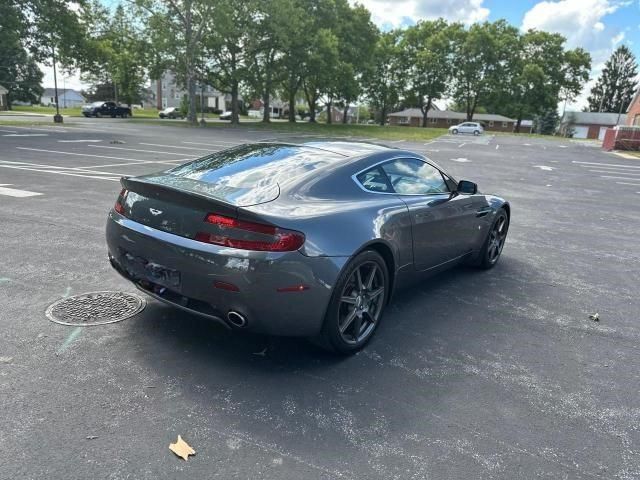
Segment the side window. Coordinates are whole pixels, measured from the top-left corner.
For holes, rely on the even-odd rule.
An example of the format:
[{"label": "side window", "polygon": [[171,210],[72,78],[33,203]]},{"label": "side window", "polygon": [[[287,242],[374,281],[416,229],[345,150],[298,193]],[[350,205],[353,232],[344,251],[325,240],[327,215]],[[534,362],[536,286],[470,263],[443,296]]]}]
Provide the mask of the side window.
[{"label": "side window", "polygon": [[385,193],[394,193],[387,177],[380,167],[376,167],[357,175],[357,179],[363,188],[372,192]]},{"label": "side window", "polygon": [[424,195],[429,194],[448,193],[450,191],[440,171],[429,164],[416,159],[401,159],[382,164],[382,168],[388,178],[394,191],[399,194],[413,195],[420,194]]}]

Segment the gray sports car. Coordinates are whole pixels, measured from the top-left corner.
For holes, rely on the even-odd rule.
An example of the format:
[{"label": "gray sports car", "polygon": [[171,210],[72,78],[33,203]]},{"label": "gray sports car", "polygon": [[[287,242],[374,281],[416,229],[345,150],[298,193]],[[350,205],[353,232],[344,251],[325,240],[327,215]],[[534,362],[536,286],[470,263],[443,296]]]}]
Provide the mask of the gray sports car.
[{"label": "gray sports car", "polygon": [[148,295],[186,311],[215,320],[233,328],[278,335],[314,337],[321,345],[343,354],[361,349],[371,338],[394,291],[428,275],[465,261],[489,269],[497,263],[506,239],[510,216],[510,205],[499,197],[478,193],[476,183],[456,180],[428,159],[415,153],[372,144],[330,141],[294,143],[270,142],[241,145],[156,174],[121,179],[123,188],[107,221],[107,240],[111,265]]}]

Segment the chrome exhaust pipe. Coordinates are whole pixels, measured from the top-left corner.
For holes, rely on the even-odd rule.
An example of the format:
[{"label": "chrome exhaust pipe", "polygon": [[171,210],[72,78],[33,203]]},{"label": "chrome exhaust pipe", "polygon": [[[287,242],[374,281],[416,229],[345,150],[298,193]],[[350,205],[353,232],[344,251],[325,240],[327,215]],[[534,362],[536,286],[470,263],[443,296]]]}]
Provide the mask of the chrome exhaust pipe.
[{"label": "chrome exhaust pipe", "polygon": [[227,315],[227,318],[230,323],[234,326],[238,328],[243,328],[247,326],[247,321],[245,317],[241,314],[235,311],[229,311]]}]

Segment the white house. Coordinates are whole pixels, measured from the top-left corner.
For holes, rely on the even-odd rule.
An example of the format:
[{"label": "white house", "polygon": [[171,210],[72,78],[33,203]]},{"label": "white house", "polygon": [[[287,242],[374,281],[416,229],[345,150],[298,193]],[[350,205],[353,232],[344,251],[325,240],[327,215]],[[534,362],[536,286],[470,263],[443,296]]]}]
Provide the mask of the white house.
[{"label": "white house", "polygon": [[[87,103],[87,100],[77,91],[70,89],[58,89],[58,101],[60,108],[68,108],[79,107]],[[40,99],[40,104],[46,106],[55,106],[55,90],[52,88],[46,88],[43,93]]]}]

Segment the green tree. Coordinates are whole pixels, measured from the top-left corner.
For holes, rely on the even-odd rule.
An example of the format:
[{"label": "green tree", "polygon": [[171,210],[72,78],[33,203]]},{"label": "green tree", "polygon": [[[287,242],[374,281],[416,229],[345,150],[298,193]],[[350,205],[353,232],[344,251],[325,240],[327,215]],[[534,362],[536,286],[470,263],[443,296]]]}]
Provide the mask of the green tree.
[{"label": "green tree", "polygon": [[235,124],[239,123],[239,94],[240,84],[248,78],[249,51],[246,47],[251,43],[250,35],[254,32],[252,25],[257,14],[257,3],[252,0],[244,0],[240,2],[233,0],[216,0],[212,15],[216,20],[215,28],[211,29],[204,41],[207,73],[207,78],[218,90],[231,95],[231,110],[232,114],[231,123]]},{"label": "green tree", "polygon": [[606,62],[601,74],[591,91],[588,101],[590,111],[605,112],[619,112],[626,111],[634,95],[638,85],[637,79],[638,71],[638,66],[634,55],[627,46],[623,45],[617,48]]},{"label": "green tree", "polygon": [[540,116],[536,118],[535,123],[535,131],[540,134],[547,135],[551,135],[555,133],[559,122],[559,118],[558,113],[556,108],[552,108]]},{"label": "green tree", "polygon": [[154,35],[162,49],[156,49],[154,59],[149,63],[157,68],[159,64],[176,72],[178,81],[186,87],[189,104],[187,119],[191,124],[197,123],[196,98],[196,85],[198,78],[203,76],[203,39],[210,34],[215,25],[213,21],[216,2],[212,0],[135,0],[137,5],[147,12],[147,17],[142,19],[147,25],[151,25],[156,29]]},{"label": "green tree", "polygon": [[[317,31],[313,37],[312,46],[307,56],[303,72],[302,85],[309,108],[310,116],[309,122],[314,123],[316,120],[316,115],[318,100],[323,93],[331,93],[337,65],[339,57],[339,51],[338,47],[339,41],[338,37],[329,29],[322,28]],[[330,100],[327,104],[327,110],[330,114],[331,106]],[[327,123],[331,123],[331,116],[327,114]]]},{"label": "green tree", "polygon": [[379,33],[377,27],[372,23],[370,13],[364,6],[357,4],[352,7],[345,1],[341,2],[336,2],[337,18],[335,26],[336,34],[339,39],[338,50],[338,61],[332,89],[329,89],[329,101],[334,97],[341,100],[343,111],[342,123],[347,123],[349,107],[362,93],[362,79],[373,59],[374,50]]},{"label": "green tree", "polygon": [[121,101],[129,105],[140,102],[143,96],[145,77],[145,67],[149,62],[147,57],[148,47],[138,23],[135,20],[137,11],[130,3],[126,8],[120,3],[112,14],[99,3],[93,5],[94,10],[93,15],[94,23],[98,28],[98,34],[94,36],[93,40],[96,47],[96,54],[83,77],[87,81],[96,86],[109,84],[113,86],[112,96],[117,101]]},{"label": "green tree", "polygon": [[589,73],[591,69],[591,57],[589,53],[581,48],[577,48],[565,52],[564,64],[561,72],[562,80],[560,91],[560,99],[564,101],[563,116],[565,112],[567,102],[573,101],[581,92],[589,78]]},{"label": "green tree", "polygon": [[510,26],[504,19],[493,22],[477,23],[466,29],[462,25],[454,24],[451,28],[453,43],[453,86],[452,90],[453,98],[459,105],[464,105],[468,121],[472,120],[477,107],[487,101],[489,96],[500,83],[504,81],[504,76],[510,64],[510,58],[519,53],[513,49],[513,41],[517,36],[517,28]]},{"label": "green tree", "polygon": [[284,78],[279,62],[282,56],[282,51],[285,39],[288,34],[288,28],[289,12],[293,11],[293,0],[257,0],[256,14],[249,27],[251,31],[246,47],[247,55],[251,60],[248,64],[247,71],[248,92],[261,99],[263,106],[263,123],[270,123],[271,97],[274,93],[276,86]]},{"label": "green tree", "polygon": [[446,21],[441,19],[436,21],[425,21],[408,28],[404,33],[401,45],[403,53],[407,79],[408,97],[413,99],[422,112],[422,126],[426,128],[428,113],[435,100],[442,98],[447,90],[452,71],[451,62],[452,44],[450,40],[450,32]]},{"label": "green tree", "polygon": [[405,90],[405,77],[402,67],[401,48],[400,44],[401,34],[398,30],[394,30],[380,35],[375,47],[372,65],[365,76],[365,90],[370,103],[378,112],[380,125],[385,126],[387,116],[390,111],[399,101],[399,93]]},{"label": "green tree", "polygon": [[280,37],[280,59],[278,63],[282,76],[280,85],[282,95],[289,101],[288,116],[289,122],[296,122],[296,98],[302,85],[305,67],[312,39],[310,32],[312,28],[312,20],[307,11],[304,0],[291,0],[287,6],[287,34]]},{"label": "green tree", "polygon": [[37,102],[43,91],[41,84],[43,75],[33,58],[22,45],[20,34],[20,17],[13,8],[7,8],[3,16],[0,16],[0,53],[0,84],[8,89],[8,106],[11,107],[11,101],[18,100],[28,102]]}]

